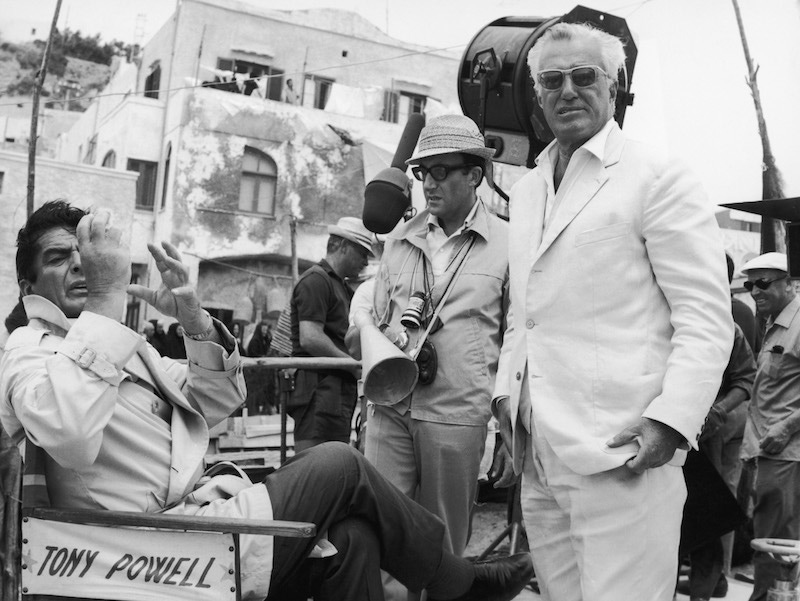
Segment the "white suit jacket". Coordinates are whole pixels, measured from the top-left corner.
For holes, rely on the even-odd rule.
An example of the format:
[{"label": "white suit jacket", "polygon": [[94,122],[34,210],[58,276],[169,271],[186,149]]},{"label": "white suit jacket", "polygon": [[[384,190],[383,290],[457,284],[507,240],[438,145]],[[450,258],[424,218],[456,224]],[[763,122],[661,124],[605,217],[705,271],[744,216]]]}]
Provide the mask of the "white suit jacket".
[{"label": "white suit jacket", "polygon": [[[636,453],[636,444],[612,450],[604,443],[643,416],[665,423],[681,433],[694,448],[730,355],[733,333],[725,257],[712,206],[695,177],[679,163],[662,158],[643,145],[626,139],[614,123],[607,137],[603,161],[592,161],[561,204],[543,236],[543,211],[547,186],[539,168],[526,175],[511,189],[509,241],[511,316],[503,345],[494,396],[508,395],[515,425],[526,372],[534,427],[567,466],[581,475],[617,468]],[[514,469],[520,472],[527,433],[515,427]]]}]

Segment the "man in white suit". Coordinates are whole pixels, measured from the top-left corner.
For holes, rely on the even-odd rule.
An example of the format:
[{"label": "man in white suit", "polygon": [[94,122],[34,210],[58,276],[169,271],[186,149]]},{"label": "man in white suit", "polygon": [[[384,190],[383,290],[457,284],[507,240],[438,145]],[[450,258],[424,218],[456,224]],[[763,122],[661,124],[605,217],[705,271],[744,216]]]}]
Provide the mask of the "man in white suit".
[{"label": "man in white suit", "polygon": [[586,25],[558,23],[547,30],[528,54],[537,99],[556,138],[537,158],[537,167],[511,190],[509,238],[511,317],[502,350],[493,405],[508,447],[514,450],[515,469],[523,474],[522,504],[526,528],[543,597],[555,601],[672,600],[676,578],[680,522],[686,493],[680,466],[685,449],[695,448],[705,417],[713,401],[730,354],[733,332],[724,254],[713,211],[696,178],[680,165],[625,137],[613,119],[619,72],[624,68],[625,51],[620,39]]}]

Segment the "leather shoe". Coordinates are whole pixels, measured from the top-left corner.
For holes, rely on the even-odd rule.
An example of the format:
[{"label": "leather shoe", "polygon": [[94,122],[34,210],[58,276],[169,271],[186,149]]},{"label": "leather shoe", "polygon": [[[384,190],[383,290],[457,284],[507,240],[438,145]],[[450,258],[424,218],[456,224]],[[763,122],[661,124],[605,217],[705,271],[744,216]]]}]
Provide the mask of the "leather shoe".
[{"label": "leather shoe", "polygon": [[463,595],[452,601],[510,601],[516,597],[528,583],[534,575],[533,564],[529,553],[520,553],[513,555],[474,563],[475,577],[469,590]]}]

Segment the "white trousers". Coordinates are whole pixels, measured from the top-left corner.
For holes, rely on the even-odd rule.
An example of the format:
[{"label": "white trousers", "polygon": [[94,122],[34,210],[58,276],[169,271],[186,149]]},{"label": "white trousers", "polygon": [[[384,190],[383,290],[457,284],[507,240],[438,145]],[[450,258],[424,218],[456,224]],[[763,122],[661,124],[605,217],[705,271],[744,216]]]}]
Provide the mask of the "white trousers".
[{"label": "white trousers", "polygon": [[625,467],[588,476],[577,475],[561,462],[544,439],[536,437],[535,432],[528,443],[524,462],[521,499],[524,521],[542,597],[545,601],[672,601],[677,577],[680,528],[686,492],[682,468],[668,465],[648,470],[643,475],[635,475]]}]

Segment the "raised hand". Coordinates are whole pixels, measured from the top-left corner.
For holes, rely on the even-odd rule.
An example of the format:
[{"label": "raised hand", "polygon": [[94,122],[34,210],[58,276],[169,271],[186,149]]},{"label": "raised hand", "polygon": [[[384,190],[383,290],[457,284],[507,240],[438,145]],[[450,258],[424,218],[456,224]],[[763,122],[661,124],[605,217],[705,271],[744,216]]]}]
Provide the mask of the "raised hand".
[{"label": "raised hand", "polygon": [[200,302],[193,287],[189,285],[189,277],[188,270],[182,262],[180,254],[175,246],[163,240],[160,247],[148,242],[148,248],[161,275],[162,282],[157,290],[134,284],[130,285],[127,290],[130,294],[145,301],[164,315],[176,317],[189,335],[205,331],[210,326],[210,319],[202,309]]},{"label": "raised hand", "polygon": [[111,213],[104,209],[93,210],[81,219],[76,229],[76,234],[87,291],[87,300],[84,309],[117,320],[121,319],[125,306],[127,290],[131,275],[130,247],[122,241],[122,230],[111,225]]}]

